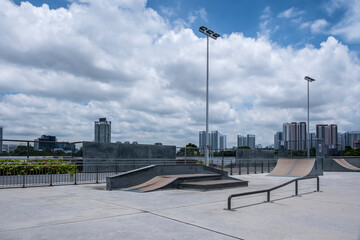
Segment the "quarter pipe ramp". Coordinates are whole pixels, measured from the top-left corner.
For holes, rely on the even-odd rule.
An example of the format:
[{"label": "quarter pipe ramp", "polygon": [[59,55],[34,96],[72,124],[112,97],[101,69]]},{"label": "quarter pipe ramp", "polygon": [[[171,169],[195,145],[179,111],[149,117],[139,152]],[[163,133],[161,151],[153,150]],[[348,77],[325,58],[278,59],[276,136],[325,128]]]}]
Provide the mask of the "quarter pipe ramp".
[{"label": "quarter pipe ramp", "polygon": [[322,167],[319,167],[317,162],[316,159],[312,158],[308,159],[297,159],[279,158],[276,166],[274,169],[269,175],[274,176],[298,177],[311,176],[322,175]]},{"label": "quarter pipe ramp", "polygon": [[332,159],[338,164],[343,167],[350,170],[355,171],[360,171],[360,168],[356,167],[352,165],[344,159],[334,159],[336,158]]}]

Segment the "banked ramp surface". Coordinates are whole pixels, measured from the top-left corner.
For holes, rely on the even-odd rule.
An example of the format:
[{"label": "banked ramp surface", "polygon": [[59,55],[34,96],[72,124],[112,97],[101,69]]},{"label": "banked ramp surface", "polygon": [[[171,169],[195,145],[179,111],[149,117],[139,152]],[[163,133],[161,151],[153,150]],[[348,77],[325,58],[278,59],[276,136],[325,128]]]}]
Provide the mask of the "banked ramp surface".
[{"label": "banked ramp surface", "polygon": [[299,159],[279,158],[277,164],[274,169],[269,175],[274,176],[298,177],[311,176],[322,175],[322,168],[318,167],[317,164],[316,159],[312,158],[307,159]]},{"label": "banked ramp surface", "polygon": [[157,176],[144,183],[131,187],[123,189],[122,190],[136,191],[143,192],[148,192],[156,190],[167,187],[177,180],[182,179],[187,179],[191,178],[191,179],[207,177],[221,177],[221,175],[219,174],[180,174],[178,175],[169,175]]},{"label": "banked ramp surface", "polygon": [[360,168],[356,167],[352,165],[344,159],[334,159],[336,158],[332,159],[338,164],[343,167],[350,170],[355,171],[360,171]]}]

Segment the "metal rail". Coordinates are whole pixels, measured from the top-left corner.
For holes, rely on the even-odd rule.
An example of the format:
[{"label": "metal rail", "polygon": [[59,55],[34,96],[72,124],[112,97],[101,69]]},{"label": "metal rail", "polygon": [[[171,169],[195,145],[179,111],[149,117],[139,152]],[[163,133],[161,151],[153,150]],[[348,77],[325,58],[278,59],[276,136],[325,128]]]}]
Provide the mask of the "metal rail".
[{"label": "metal rail", "polygon": [[315,191],[320,191],[320,181],[318,176],[312,176],[308,177],[304,177],[295,179],[269,189],[254,191],[236,194],[229,195],[228,199],[227,210],[231,210],[231,202],[232,198],[237,197],[243,196],[256,194],[263,193],[267,192],[267,202],[270,202],[270,192],[277,189],[281,188],[294,182],[295,182],[295,195],[298,196],[298,181],[303,180],[305,180],[315,178],[317,179],[317,190]]}]

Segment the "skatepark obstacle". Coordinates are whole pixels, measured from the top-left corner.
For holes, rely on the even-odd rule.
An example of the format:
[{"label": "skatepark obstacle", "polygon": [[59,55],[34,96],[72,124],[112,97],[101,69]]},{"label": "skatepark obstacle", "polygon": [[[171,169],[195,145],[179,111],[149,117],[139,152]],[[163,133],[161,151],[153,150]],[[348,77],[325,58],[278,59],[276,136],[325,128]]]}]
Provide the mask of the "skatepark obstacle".
[{"label": "skatepark obstacle", "polygon": [[269,175],[272,176],[277,176],[296,177],[315,176],[322,175],[323,171],[322,166],[318,166],[318,161],[314,158],[294,159],[284,158],[280,158],[277,163],[274,169]]}]

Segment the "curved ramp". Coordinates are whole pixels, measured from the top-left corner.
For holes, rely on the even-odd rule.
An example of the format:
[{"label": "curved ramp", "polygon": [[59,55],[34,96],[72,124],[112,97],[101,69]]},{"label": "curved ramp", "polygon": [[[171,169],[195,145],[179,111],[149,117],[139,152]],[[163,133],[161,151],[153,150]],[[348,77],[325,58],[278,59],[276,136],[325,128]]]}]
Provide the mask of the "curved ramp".
[{"label": "curved ramp", "polygon": [[315,159],[296,159],[294,166],[292,170],[288,175],[290,177],[301,177],[308,176],[311,172],[314,167],[315,163]]},{"label": "curved ramp", "polygon": [[293,167],[295,162],[295,159],[281,158],[280,159],[279,158],[275,167],[271,173],[270,174],[270,175],[275,176],[286,176],[289,174]]},{"label": "curved ramp", "polygon": [[310,159],[295,159],[279,158],[276,166],[274,169],[269,175],[274,176],[298,177],[302,177],[312,175],[322,175],[322,169],[318,169],[317,166],[316,161],[314,158]]},{"label": "curved ramp", "polygon": [[147,192],[155,190],[162,188],[175,181],[176,179],[176,178],[164,176],[157,176],[142,184],[137,185],[125,190],[135,190],[143,192]]},{"label": "curved ramp", "polygon": [[218,174],[180,174],[176,175],[167,175],[157,176],[141,184],[131,187],[122,190],[134,191],[143,192],[148,192],[156,190],[170,186],[173,183],[178,180],[184,179],[186,180],[190,179],[209,178],[207,177],[213,178],[217,178],[222,176]]},{"label": "curved ramp", "polygon": [[354,166],[349,163],[344,159],[334,159],[336,158],[332,159],[338,164],[343,167],[350,170],[356,171],[360,171],[360,168]]}]

